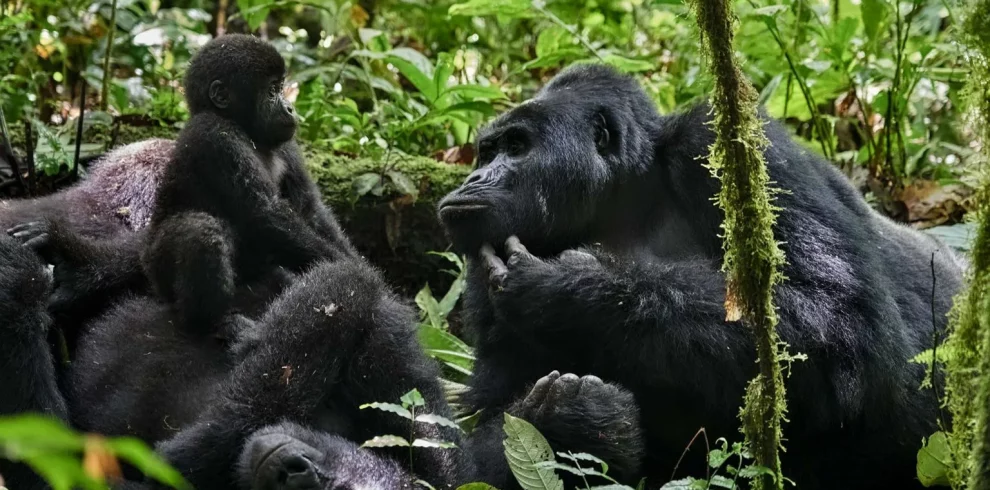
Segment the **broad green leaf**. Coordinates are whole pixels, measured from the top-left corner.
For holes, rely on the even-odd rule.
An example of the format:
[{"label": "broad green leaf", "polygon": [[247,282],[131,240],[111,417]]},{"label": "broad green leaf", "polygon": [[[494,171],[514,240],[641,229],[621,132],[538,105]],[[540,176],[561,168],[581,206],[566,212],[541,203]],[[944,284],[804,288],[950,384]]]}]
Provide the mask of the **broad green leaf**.
[{"label": "broad green leaf", "polygon": [[400,192],[405,195],[411,196],[415,199],[418,198],[419,193],[419,189],[408,176],[401,172],[392,170],[386,173],[389,177],[391,181]]},{"label": "broad green leaf", "polygon": [[708,481],[689,477],[684,479],[674,480],[663,485],[660,490],[706,490],[708,487]]},{"label": "broad green leaf", "polygon": [[425,324],[421,324],[418,334],[421,345],[426,349],[455,352],[473,359],[473,349],[457,337],[442,329]]},{"label": "broad green leaf", "polygon": [[497,488],[492,486],[485,483],[470,483],[463,485],[459,486],[456,490],[498,490]]},{"label": "broad green leaf", "polygon": [[462,429],[457,423],[449,419],[435,414],[425,414],[421,415],[417,415],[415,421],[434,425],[438,425],[460,430]]},{"label": "broad green leaf", "polygon": [[381,184],[381,176],[377,173],[367,173],[360,175],[354,179],[354,188],[358,196],[362,196],[366,194],[370,191],[377,185]]},{"label": "broad green leaf", "polygon": [[446,91],[448,82],[455,69],[452,57],[449,53],[441,53],[438,55],[437,64],[433,78],[433,82],[436,92],[438,98]]},{"label": "broad green leaf", "polygon": [[453,309],[463,292],[466,286],[466,274],[463,270],[455,279],[446,293],[439,303],[439,311],[442,317],[446,318]]},{"label": "broad green leaf", "polygon": [[861,0],[860,7],[864,30],[868,40],[871,42],[875,41],[882,28],[887,16],[887,4],[885,0]]},{"label": "broad green leaf", "polygon": [[[560,65],[566,61],[574,60],[586,56],[586,50],[576,47],[562,49],[544,56],[538,57],[524,64],[520,70],[527,70],[537,68],[547,67]],[[597,58],[588,62],[600,62]]]},{"label": "broad green leaf", "polygon": [[80,483],[86,488],[102,488],[99,484],[87,476],[83,470],[80,459],[76,456],[59,453],[53,453],[42,456],[34,457],[25,461],[30,468],[44,479],[55,490],[70,490]]},{"label": "broad green leaf", "polygon": [[596,456],[586,453],[582,453],[558,452],[557,455],[564,458],[577,462],[582,460],[592,462],[598,464],[602,469],[602,473],[607,473],[609,467],[607,463]]},{"label": "broad green leaf", "polygon": [[603,57],[605,63],[614,67],[623,72],[630,73],[634,73],[652,70],[655,68],[655,64],[649,61],[633,59],[613,54],[608,54]]},{"label": "broad green leaf", "polygon": [[426,56],[419,52],[410,48],[400,47],[389,51],[386,60],[398,69],[400,73],[408,79],[428,100],[433,101],[439,96],[433,81],[434,70],[431,62]]},{"label": "broad green leaf", "polygon": [[736,486],[733,480],[724,476],[720,475],[712,475],[710,482],[710,487],[724,488],[729,489],[735,489]]},{"label": "broad green leaf", "polygon": [[715,448],[710,451],[708,455],[708,463],[710,468],[716,469],[721,467],[732,455],[732,454],[728,452],[721,449]]},{"label": "broad green leaf", "polygon": [[413,441],[412,446],[416,447],[449,449],[458,447],[457,445],[451,442],[443,441],[439,441],[428,439],[417,439]]},{"label": "broad green leaf", "polygon": [[918,452],[917,457],[917,466],[916,470],[918,478],[925,487],[938,486],[949,486],[948,471],[951,467],[952,460],[947,438],[944,432],[939,431],[932,435]]},{"label": "broad green leaf", "polygon": [[517,481],[524,490],[563,490],[563,483],[552,469],[539,469],[534,466],[541,462],[554,461],[553,451],[546,439],[534,426],[522,419],[514,417],[505,413],[503,429],[506,436],[503,442],[505,456],[511,470]]},{"label": "broad green leaf", "polygon": [[525,18],[537,16],[538,12],[532,8],[532,0],[470,0],[463,3],[452,5],[447,13],[452,16],[488,16],[497,15],[512,18]]},{"label": "broad green leaf", "polygon": [[422,312],[425,313],[427,319],[433,327],[440,329],[444,328],[443,320],[444,318],[440,313],[440,306],[432,294],[428,283],[418,292],[415,298],[415,302]]},{"label": "broad green leaf", "polygon": [[267,0],[237,0],[237,4],[242,16],[248,24],[250,29],[253,31],[259,28],[262,22],[267,18],[272,6],[274,2]]},{"label": "broad green leaf", "polygon": [[537,57],[541,57],[549,55],[557,51],[563,47],[567,47],[573,43],[573,38],[567,30],[560,26],[555,25],[545,29],[539,34],[536,45],[536,53]]},{"label": "broad green leaf", "polygon": [[411,412],[403,406],[391,403],[373,402],[374,403],[364,404],[359,407],[361,409],[366,409],[370,408],[393,413],[403,417],[412,421],[413,417]]},{"label": "broad green leaf", "polygon": [[400,398],[401,401],[405,407],[420,407],[425,406],[425,400],[417,389],[413,389],[405,394]]},{"label": "broad green leaf", "polygon": [[377,436],[363,443],[362,447],[382,448],[383,447],[409,447],[410,443],[405,438],[394,435],[385,435],[381,436]]},{"label": "broad green leaf", "polygon": [[0,418],[0,444],[7,448],[9,454],[15,459],[19,459],[20,455],[27,457],[33,456],[37,451],[50,452],[56,451],[67,452],[78,452],[84,449],[84,438],[68,428],[58,420],[48,417],[32,414]]},{"label": "broad green leaf", "polygon": [[170,466],[156,453],[143,442],[135,438],[118,438],[105,441],[107,446],[113,453],[134,466],[144,474],[157,481],[177,489],[191,489],[192,487],[182,476],[179,472]]},{"label": "broad green leaf", "polygon": [[464,84],[462,85],[457,85],[447,88],[444,95],[452,94],[456,94],[465,99],[478,99],[493,100],[506,98],[500,87],[492,86],[483,86],[475,84]]}]

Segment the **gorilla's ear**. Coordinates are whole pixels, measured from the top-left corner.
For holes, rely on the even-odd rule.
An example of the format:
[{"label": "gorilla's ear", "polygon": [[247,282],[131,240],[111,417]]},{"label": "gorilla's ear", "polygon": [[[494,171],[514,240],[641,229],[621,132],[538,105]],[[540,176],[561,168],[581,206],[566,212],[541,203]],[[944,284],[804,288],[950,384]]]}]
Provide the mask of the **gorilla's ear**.
[{"label": "gorilla's ear", "polygon": [[225,109],[230,105],[229,96],[227,88],[221,80],[215,80],[210,84],[209,93],[209,97],[214,106],[219,109]]},{"label": "gorilla's ear", "polygon": [[619,136],[618,129],[614,123],[607,110],[598,110],[593,119],[596,146],[598,153],[604,156],[615,151],[619,140]]}]

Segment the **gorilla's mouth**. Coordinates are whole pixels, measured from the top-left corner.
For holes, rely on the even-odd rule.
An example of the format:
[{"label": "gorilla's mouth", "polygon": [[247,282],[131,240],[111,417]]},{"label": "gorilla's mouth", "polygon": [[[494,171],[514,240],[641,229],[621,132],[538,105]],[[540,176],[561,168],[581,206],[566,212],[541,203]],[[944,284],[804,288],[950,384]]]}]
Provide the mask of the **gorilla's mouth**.
[{"label": "gorilla's mouth", "polygon": [[490,204],[484,201],[475,199],[456,198],[452,199],[446,199],[441,202],[438,207],[438,214],[443,221],[447,221],[451,219],[462,218],[472,215],[490,208]]}]

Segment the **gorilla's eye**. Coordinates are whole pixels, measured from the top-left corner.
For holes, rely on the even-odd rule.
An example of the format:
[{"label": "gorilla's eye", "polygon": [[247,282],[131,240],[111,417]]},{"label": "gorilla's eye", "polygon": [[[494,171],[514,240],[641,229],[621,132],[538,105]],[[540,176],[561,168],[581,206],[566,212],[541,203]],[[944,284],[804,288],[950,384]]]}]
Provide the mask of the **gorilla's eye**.
[{"label": "gorilla's eye", "polygon": [[282,89],[282,85],[281,81],[277,81],[272,84],[269,88],[269,94],[268,92],[269,97],[274,98],[278,97]]},{"label": "gorilla's eye", "polygon": [[507,132],[506,132],[502,139],[502,147],[507,154],[511,156],[519,156],[526,152],[530,146],[529,143],[528,137],[524,132],[516,130],[512,130]]}]

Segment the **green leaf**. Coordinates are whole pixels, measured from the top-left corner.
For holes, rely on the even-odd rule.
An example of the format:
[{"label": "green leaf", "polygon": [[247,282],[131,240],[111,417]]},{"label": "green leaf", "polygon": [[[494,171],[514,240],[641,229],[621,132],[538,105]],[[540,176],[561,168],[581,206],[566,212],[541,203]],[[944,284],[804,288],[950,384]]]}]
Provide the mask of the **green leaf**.
[{"label": "green leaf", "polygon": [[456,448],[457,445],[451,442],[443,441],[439,441],[428,439],[417,439],[413,441],[412,446],[415,447],[436,448],[447,449]]},{"label": "green leaf", "polygon": [[426,316],[432,326],[438,329],[444,329],[444,316],[440,314],[440,306],[434,297],[428,284],[418,292],[415,298],[415,302],[420,309]]},{"label": "green leaf", "polygon": [[558,456],[571,460],[575,462],[582,461],[587,461],[598,464],[602,469],[602,473],[607,473],[609,467],[607,463],[596,456],[587,453],[583,453],[557,452]]},{"label": "green leaf", "polygon": [[534,466],[539,462],[554,461],[553,451],[548,442],[534,426],[522,419],[514,417],[507,413],[503,415],[505,421],[503,427],[506,437],[503,442],[505,456],[513,474],[523,490],[563,490],[563,483],[552,469],[539,469]]},{"label": "green leaf", "polygon": [[377,173],[366,173],[361,175],[360,175],[354,179],[354,188],[358,196],[362,196],[368,193],[373,188],[381,183],[381,176]]},{"label": "green leaf", "polygon": [[413,420],[413,415],[409,410],[402,406],[392,403],[372,402],[374,403],[364,404],[359,407],[361,409],[367,409],[369,408],[394,413],[407,419]]},{"label": "green leaf", "polygon": [[436,69],[433,78],[433,83],[438,97],[446,91],[448,82],[454,71],[453,57],[448,53],[440,53],[438,56]]},{"label": "green leaf", "polygon": [[775,17],[782,12],[788,10],[788,6],[784,5],[771,5],[769,6],[762,7],[753,10],[750,15],[762,18],[764,17],[768,17],[772,18]]},{"label": "green leaf", "polygon": [[704,490],[708,488],[708,482],[705,480],[688,477],[683,479],[675,480],[669,482],[663,485],[659,490]]},{"label": "green leaf", "polygon": [[714,487],[730,489],[735,489],[736,486],[733,480],[728,478],[721,475],[712,475],[710,482],[710,487]]},{"label": "green leaf", "polygon": [[498,490],[497,488],[492,486],[485,483],[469,483],[464,485],[459,486],[456,490]]},{"label": "green leaf", "polygon": [[455,429],[460,431],[461,427],[455,422],[451,420],[435,414],[425,414],[421,415],[417,415],[415,421],[434,425],[438,425]]},{"label": "green leaf", "polygon": [[434,69],[429,59],[421,53],[410,48],[400,47],[389,51],[386,60],[398,69],[400,73],[404,76],[430,101],[436,100],[439,95],[433,82]]},{"label": "green leaf", "polygon": [[468,2],[452,5],[447,13],[452,16],[490,16],[495,15],[504,16],[510,18],[530,18],[539,14],[533,9],[531,0],[469,0]]},{"label": "green leaf", "polygon": [[84,438],[68,428],[58,420],[43,416],[34,414],[0,418],[0,445],[6,447],[6,453],[13,459],[20,459],[20,456],[30,457],[41,451],[45,453],[56,452],[79,452],[83,450],[84,444]]},{"label": "green leaf", "polygon": [[404,407],[420,407],[425,406],[425,400],[417,389],[412,389],[412,390],[403,395],[400,399]]},{"label": "green leaf", "polygon": [[411,196],[415,199],[418,198],[419,193],[419,189],[409,177],[403,173],[398,171],[393,170],[386,173],[395,186],[402,194]]},{"label": "green leaf", "polygon": [[363,443],[361,447],[379,448],[388,447],[409,447],[410,443],[405,438],[394,435],[385,435],[381,436],[377,436]]},{"label": "green leaf", "polygon": [[863,22],[864,32],[871,43],[875,41],[882,28],[882,25],[886,19],[887,15],[887,4],[885,0],[862,0],[860,4],[862,20]]},{"label": "green leaf", "polygon": [[156,453],[143,442],[135,438],[118,438],[107,441],[107,446],[113,453],[134,466],[144,474],[157,481],[177,489],[191,489],[192,487],[182,476],[179,472],[171,467]]},{"label": "green leaf", "polygon": [[572,36],[567,30],[560,26],[555,25],[545,29],[539,34],[536,45],[536,53],[537,57],[541,57],[549,55],[564,47],[571,45],[574,41]]},{"label": "green leaf", "polygon": [[237,0],[237,4],[242,16],[248,24],[251,31],[257,30],[267,17],[274,2],[267,0]]},{"label": "green leaf", "polygon": [[465,99],[475,99],[494,100],[506,98],[500,87],[490,86],[483,86],[475,84],[463,84],[453,86],[446,89],[445,95],[452,94],[456,94]]},{"label": "green leaf", "polygon": [[917,466],[916,470],[918,478],[925,487],[937,486],[949,486],[948,471],[951,467],[952,460],[947,438],[944,432],[939,431],[932,435],[918,452],[917,457]]},{"label": "green leaf", "polygon": [[614,67],[621,71],[628,73],[634,73],[652,70],[655,68],[655,64],[649,61],[633,59],[613,54],[608,54],[603,57],[605,63]]}]

